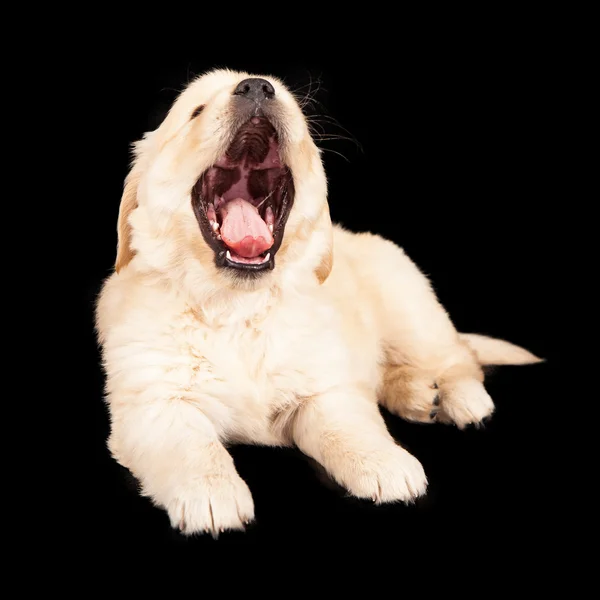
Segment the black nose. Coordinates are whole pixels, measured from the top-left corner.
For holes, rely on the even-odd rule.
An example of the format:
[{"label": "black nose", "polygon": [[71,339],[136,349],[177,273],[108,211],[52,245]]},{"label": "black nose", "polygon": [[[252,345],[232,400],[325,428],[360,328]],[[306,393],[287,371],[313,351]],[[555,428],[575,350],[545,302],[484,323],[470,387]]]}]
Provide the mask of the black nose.
[{"label": "black nose", "polygon": [[267,80],[260,78],[249,78],[240,82],[235,89],[233,93],[235,95],[241,96],[259,103],[266,99],[270,99],[274,97],[275,93],[273,86]]}]

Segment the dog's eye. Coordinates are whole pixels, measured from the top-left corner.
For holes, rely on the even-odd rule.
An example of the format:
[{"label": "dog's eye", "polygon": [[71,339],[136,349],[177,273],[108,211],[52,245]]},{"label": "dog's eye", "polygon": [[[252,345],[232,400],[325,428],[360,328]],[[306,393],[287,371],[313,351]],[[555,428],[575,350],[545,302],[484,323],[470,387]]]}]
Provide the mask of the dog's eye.
[{"label": "dog's eye", "polygon": [[191,119],[193,119],[199,115],[202,111],[204,109],[205,105],[200,105],[194,110],[191,116]]}]

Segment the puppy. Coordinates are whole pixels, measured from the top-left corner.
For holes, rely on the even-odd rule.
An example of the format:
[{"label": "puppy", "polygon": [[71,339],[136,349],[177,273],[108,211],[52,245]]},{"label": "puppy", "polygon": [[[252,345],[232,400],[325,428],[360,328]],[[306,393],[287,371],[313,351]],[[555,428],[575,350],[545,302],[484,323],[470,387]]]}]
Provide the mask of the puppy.
[{"label": "puppy", "polygon": [[140,480],[142,492],[167,511],[173,526],[188,534],[240,529],[254,518],[253,499],[223,444],[248,443],[278,446],[294,445],[321,464],[334,479],[356,497],[383,502],[408,501],[425,493],[427,480],[421,464],[389,435],[377,404],[410,421],[454,423],[461,428],[490,416],[495,408],[483,385],[482,364],[531,364],[541,359],[510,343],[481,336],[459,334],[422,273],[396,244],[371,234],[354,234],[330,223],[326,179],[320,155],[295,98],[278,79],[219,69],[197,79],[181,94],[161,125],[135,145],[135,158],[124,187],[118,219],[118,245],[115,272],[105,281],[97,305],[97,331],[102,350],[112,427],[108,443],[112,456]]}]

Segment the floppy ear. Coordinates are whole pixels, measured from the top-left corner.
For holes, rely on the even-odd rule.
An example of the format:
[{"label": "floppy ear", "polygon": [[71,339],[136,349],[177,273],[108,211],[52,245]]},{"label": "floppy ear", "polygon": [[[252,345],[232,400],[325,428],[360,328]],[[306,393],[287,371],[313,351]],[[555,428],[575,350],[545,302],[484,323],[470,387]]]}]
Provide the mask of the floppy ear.
[{"label": "floppy ear", "polygon": [[323,284],[325,280],[329,277],[333,264],[333,230],[327,202],[325,204],[317,226],[317,231],[320,231],[326,237],[326,249],[319,264],[315,270],[315,274],[320,284]]},{"label": "floppy ear", "polygon": [[120,205],[117,226],[118,239],[115,269],[117,273],[129,263],[135,254],[131,248],[131,227],[129,223],[129,215],[138,206],[137,195],[137,191],[141,173],[139,170],[134,168],[126,178]]}]

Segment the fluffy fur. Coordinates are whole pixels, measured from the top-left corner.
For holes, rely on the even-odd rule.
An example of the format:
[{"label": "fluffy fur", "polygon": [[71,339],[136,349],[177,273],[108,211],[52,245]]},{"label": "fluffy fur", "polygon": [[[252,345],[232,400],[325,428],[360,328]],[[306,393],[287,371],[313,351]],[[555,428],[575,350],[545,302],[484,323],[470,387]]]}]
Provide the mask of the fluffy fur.
[{"label": "fluffy fur", "polygon": [[454,423],[461,428],[490,416],[495,408],[483,385],[482,364],[529,364],[541,360],[510,343],[481,336],[458,334],[424,275],[396,244],[371,234],[354,234],[330,223],[323,163],[296,100],[278,79],[267,77],[274,87],[283,126],[282,157],[293,173],[296,196],[274,270],[252,280],[241,279],[215,265],[213,253],[203,239],[190,203],[190,191],[199,175],[224,153],[234,134],[230,103],[233,88],[249,74],[220,70],[199,77],[180,95],[162,125],[135,145],[135,160],[127,179],[119,213],[116,270],[104,284],[97,306],[97,328],[103,351],[107,398],[111,417],[110,452],[139,479],[144,494],[166,509],[174,526],[189,534],[239,529],[254,518],[253,499],[223,444],[250,443],[279,446],[294,445],[323,465],[330,475],[353,495],[379,502],[408,501],[425,493],[427,480],[421,464],[390,436],[379,411],[378,401],[397,415],[413,421]]}]

